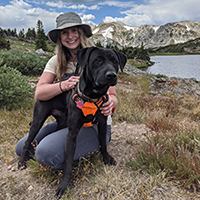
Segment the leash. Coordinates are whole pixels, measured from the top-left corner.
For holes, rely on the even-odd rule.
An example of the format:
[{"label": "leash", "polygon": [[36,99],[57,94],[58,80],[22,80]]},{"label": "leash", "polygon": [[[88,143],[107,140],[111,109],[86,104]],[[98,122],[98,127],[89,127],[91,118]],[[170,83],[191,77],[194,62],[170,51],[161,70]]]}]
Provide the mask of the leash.
[{"label": "leash", "polygon": [[74,73],[74,76],[78,75],[79,67],[80,69],[80,65],[77,61],[76,69]]}]

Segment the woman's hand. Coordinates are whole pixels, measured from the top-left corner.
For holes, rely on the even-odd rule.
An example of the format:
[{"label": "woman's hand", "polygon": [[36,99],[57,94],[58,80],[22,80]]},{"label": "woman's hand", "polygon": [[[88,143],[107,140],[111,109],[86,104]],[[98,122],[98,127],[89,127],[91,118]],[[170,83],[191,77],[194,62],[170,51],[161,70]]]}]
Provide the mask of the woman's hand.
[{"label": "woman's hand", "polygon": [[61,87],[63,91],[68,91],[73,88],[75,87],[75,86],[79,81],[80,77],[78,76],[71,76],[70,78],[66,80],[61,82]]},{"label": "woman's hand", "polygon": [[104,103],[100,109],[102,114],[106,116],[108,116],[112,114],[112,110],[114,106],[111,96],[110,97],[109,92],[107,93],[108,97],[108,101]]}]

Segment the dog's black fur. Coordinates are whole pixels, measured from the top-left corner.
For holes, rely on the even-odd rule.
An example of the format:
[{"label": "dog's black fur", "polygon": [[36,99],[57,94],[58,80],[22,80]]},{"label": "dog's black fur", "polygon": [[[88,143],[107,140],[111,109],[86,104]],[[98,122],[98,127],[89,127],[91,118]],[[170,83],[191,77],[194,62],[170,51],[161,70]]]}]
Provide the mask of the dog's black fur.
[{"label": "dog's black fur", "polygon": [[[56,118],[58,125],[57,130],[68,127],[69,131],[67,137],[65,147],[65,159],[63,171],[63,177],[55,196],[59,199],[65,192],[70,183],[71,174],[74,154],[76,146],[76,139],[80,129],[87,120],[80,109],[76,107],[76,103],[71,99],[72,89],[59,95],[47,101],[37,101],[34,108],[33,121],[32,119],[29,135],[25,143],[22,154],[19,160],[18,167],[20,169],[26,168],[26,162],[29,157],[29,152],[32,142],[48,116],[52,115]],[[83,94],[91,99],[98,99],[107,93],[108,88],[117,84],[117,74],[120,65],[122,72],[127,60],[125,55],[114,50],[103,49],[95,47],[91,47],[78,50],[77,53],[77,60],[83,70],[79,82],[79,89]],[[100,150],[103,156],[103,160],[105,164],[117,165],[113,157],[108,154],[106,145],[107,121],[107,117],[102,114],[98,111],[95,118],[98,123],[99,140],[100,144]],[[78,90],[77,85],[74,90]]]}]

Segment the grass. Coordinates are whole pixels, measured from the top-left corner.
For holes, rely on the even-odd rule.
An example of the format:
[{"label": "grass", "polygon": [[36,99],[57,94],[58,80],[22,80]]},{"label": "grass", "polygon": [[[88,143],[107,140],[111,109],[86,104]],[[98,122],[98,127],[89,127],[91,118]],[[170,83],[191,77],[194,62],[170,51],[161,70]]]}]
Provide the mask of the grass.
[{"label": "grass", "polygon": [[128,59],[127,64],[129,64],[141,69],[144,69],[148,67],[149,66],[153,65],[154,63],[155,62],[140,60],[142,59]]},{"label": "grass", "polygon": [[[34,43],[30,43],[23,41],[21,41],[17,39],[8,39],[8,41],[9,41],[11,45],[11,49],[15,49],[25,52],[34,53],[36,51],[35,46],[35,44]],[[49,50],[48,54],[51,56],[55,54],[53,53],[55,50],[55,45],[47,43],[47,46]]]},{"label": "grass", "polygon": [[[159,197],[159,188],[170,187],[171,181],[194,192],[198,192],[200,188],[199,184],[200,182],[200,137],[199,133],[200,126],[199,122],[200,114],[200,100],[194,97],[185,96],[179,97],[169,93],[164,96],[152,96],[148,94],[148,89],[150,82],[150,76],[136,77],[119,73],[119,84],[117,85],[118,105],[114,117],[114,121],[118,122],[139,123],[145,124],[150,130],[144,141],[136,142],[129,142],[134,150],[135,154],[131,160],[127,160],[126,166],[120,164],[116,167],[105,166],[102,161],[99,153],[82,160],[73,168],[73,186],[62,199],[72,200],[79,199],[105,199],[109,200],[120,199],[146,199],[153,198],[155,193]],[[34,102],[33,100],[25,105],[19,110],[8,111],[5,109],[0,110],[0,159],[7,159],[8,161],[16,158],[15,151],[15,146],[18,140],[28,133],[29,129],[29,123],[32,118],[33,106]],[[38,178],[52,183],[57,185],[62,176],[62,172],[43,167],[33,160],[30,164],[31,168],[31,173]],[[169,194],[165,193],[171,198],[171,191]]]},{"label": "grass", "polygon": [[[132,167],[135,170],[145,171],[149,173],[158,173],[158,171],[166,171],[166,177],[172,177],[179,181],[180,179],[182,185],[191,189],[194,191],[199,191],[200,187],[200,137],[199,133],[200,129],[199,118],[200,104],[200,100],[194,97],[182,96],[184,97],[177,97],[172,94],[168,94],[168,96],[151,96],[141,89],[140,94],[134,96],[132,92],[126,93],[122,92],[119,99],[119,105],[115,119],[120,121],[125,120],[134,123],[135,121],[145,123],[155,134],[150,133],[145,141],[138,144],[138,149],[136,153],[136,159],[128,162],[128,166]],[[137,84],[137,88],[145,88],[144,85],[148,85],[148,81],[144,81],[138,80]],[[134,91],[134,86],[131,90]]]}]

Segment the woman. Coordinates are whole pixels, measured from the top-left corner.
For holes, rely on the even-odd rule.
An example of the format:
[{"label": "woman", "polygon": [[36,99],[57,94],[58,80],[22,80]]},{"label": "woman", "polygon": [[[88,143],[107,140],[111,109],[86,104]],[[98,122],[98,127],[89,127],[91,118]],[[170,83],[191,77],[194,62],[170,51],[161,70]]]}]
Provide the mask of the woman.
[{"label": "woman", "polygon": [[[76,51],[80,48],[90,47],[91,45],[88,40],[92,33],[90,25],[82,24],[81,18],[76,14],[72,12],[61,14],[56,18],[57,28],[50,31],[48,34],[49,39],[56,44],[56,55],[51,58],[46,65],[42,75],[37,85],[35,93],[35,100],[48,100],[60,94],[73,88],[79,82],[79,76],[72,76],[76,68]],[[53,122],[43,127],[39,132],[33,142],[36,147],[35,152],[37,161],[43,165],[47,165],[55,169],[63,169],[65,142],[68,131],[69,130],[66,128],[55,132],[57,123]],[[95,124],[91,127],[82,127],[78,135],[76,149],[74,157],[75,161],[90,154],[98,150],[99,148],[98,134],[97,125]],[[108,117],[112,112],[112,110],[117,104],[116,92],[114,87],[110,87],[108,91],[108,101],[101,106],[101,113]],[[24,144],[28,136],[28,135],[19,141],[16,147],[16,153],[20,156],[22,152]],[[107,145],[111,137],[111,128],[108,124],[107,139]],[[30,159],[34,154],[34,148],[32,147],[30,154]],[[53,82],[55,80],[64,80],[61,84]]]}]

